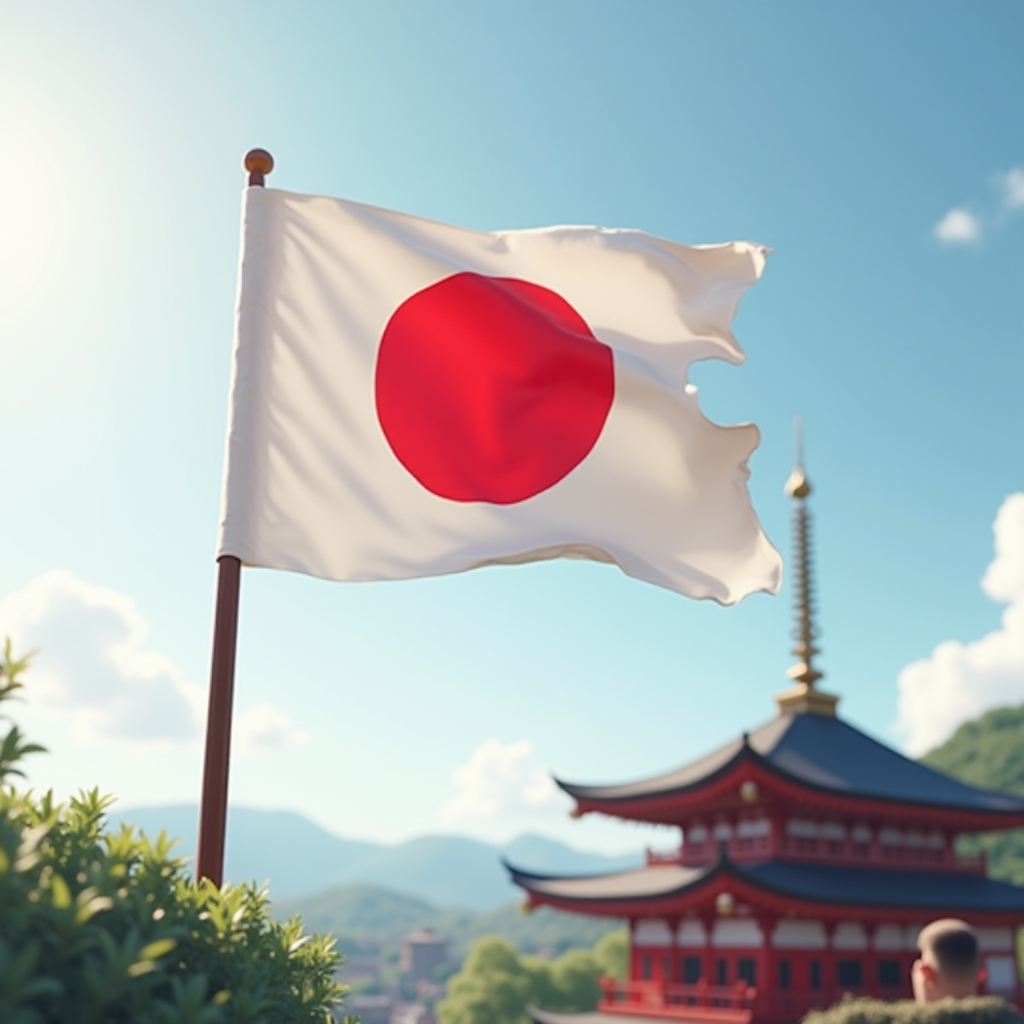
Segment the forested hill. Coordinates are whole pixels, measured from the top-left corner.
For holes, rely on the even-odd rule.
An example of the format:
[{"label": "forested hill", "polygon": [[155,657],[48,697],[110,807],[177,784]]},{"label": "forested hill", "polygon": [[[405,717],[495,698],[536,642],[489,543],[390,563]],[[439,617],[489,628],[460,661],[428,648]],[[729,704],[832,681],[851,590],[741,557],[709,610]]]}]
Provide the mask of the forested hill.
[{"label": "forested hill", "polygon": [[[924,756],[922,762],[975,786],[1024,796],[1024,703],[1020,706],[996,709],[961,725],[950,739]],[[965,849],[985,848],[989,859],[989,874],[1024,885],[1024,830],[1013,832],[989,835],[977,840],[962,840]]]},{"label": "forested hill", "polygon": [[515,945],[520,952],[535,953],[542,950],[557,954],[571,948],[590,948],[607,932],[621,927],[621,921],[560,913],[542,907],[529,914],[523,914],[517,901],[481,912],[449,907],[437,907],[420,898],[371,885],[350,885],[291,900],[274,901],[275,914],[283,919],[299,913],[308,931],[329,932],[336,938],[340,950],[348,956],[370,953],[397,947],[403,934],[429,926],[448,939],[450,951],[456,961],[461,961],[474,941],[485,935],[500,935]]}]

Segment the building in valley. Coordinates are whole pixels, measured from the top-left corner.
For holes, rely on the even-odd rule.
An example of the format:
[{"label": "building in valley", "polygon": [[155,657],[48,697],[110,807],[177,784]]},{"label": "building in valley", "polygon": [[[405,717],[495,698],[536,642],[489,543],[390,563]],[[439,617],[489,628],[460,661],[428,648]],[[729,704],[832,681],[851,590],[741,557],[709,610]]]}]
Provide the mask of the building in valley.
[{"label": "building in valley", "polygon": [[436,979],[436,971],[447,963],[447,940],[430,928],[425,928],[405,936],[402,941],[400,959],[401,970],[414,982],[428,982]]},{"label": "building in valley", "polygon": [[979,930],[988,990],[1021,1002],[1014,936],[1024,922],[1024,888],[988,878],[983,856],[957,853],[957,836],[1024,826],[1024,799],[968,786],[901,755],[837,717],[837,698],[818,688],[809,545],[808,482],[799,466],[786,486],[794,500],[797,663],[789,673],[795,685],[775,698],[779,711],[772,720],[698,760],[663,775],[623,785],[592,786],[558,783],[576,801],[575,815],[598,813],[624,819],[679,827],[682,843],[672,852],[649,853],[642,869],[603,876],[552,878],[509,868],[531,907],[545,905],[576,913],[626,919],[631,934],[631,973],[627,982],[605,981],[605,994],[596,1014],[576,1015],[534,1011],[541,1024],[626,1024],[643,1021],[793,1022],[813,1007],[829,1005],[846,992],[889,998],[910,998],[909,975],[921,926],[940,916],[964,917]]}]

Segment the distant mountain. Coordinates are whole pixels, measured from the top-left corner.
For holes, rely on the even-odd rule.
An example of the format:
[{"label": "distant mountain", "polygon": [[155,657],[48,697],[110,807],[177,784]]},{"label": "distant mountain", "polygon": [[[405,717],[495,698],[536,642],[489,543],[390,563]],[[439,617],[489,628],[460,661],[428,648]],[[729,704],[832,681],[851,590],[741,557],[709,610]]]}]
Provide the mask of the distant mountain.
[{"label": "distant mountain", "polygon": [[484,935],[500,935],[513,943],[521,952],[532,953],[544,950],[560,953],[568,948],[591,948],[605,933],[623,926],[621,921],[582,917],[540,908],[529,914],[522,913],[517,902],[477,913],[457,908],[440,908],[418,898],[367,885],[350,885],[294,899],[274,902],[275,913],[282,919],[299,913],[306,929],[311,932],[332,934],[344,954],[378,954],[383,950],[397,947],[402,936],[413,930],[430,927],[449,940],[449,953],[455,962],[460,962],[473,942]]},{"label": "distant mountain", "polygon": [[[950,739],[924,756],[922,762],[977,787],[1024,795],[1024,704],[1019,706],[996,709],[961,725]],[[984,849],[987,853],[990,875],[1024,885],[1024,829],[1006,833],[997,833],[973,839],[960,840],[964,850]]]},{"label": "distant mountain", "polygon": [[[270,881],[272,899],[281,900],[357,883],[369,884],[417,897],[434,907],[458,907],[479,911],[493,908],[516,898],[519,891],[512,886],[501,863],[502,856],[529,870],[574,873],[598,873],[636,867],[642,856],[612,857],[577,850],[553,840],[526,834],[501,847],[455,836],[424,836],[393,846],[343,839],[330,833],[297,813],[234,807],[229,812],[225,876],[232,881]],[[131,823],[153,838],[162,830],[181,841],[175,848],[179,855],[193,857],[196,845],[198,809],[193,805],[117,810],[111,821]]]}]

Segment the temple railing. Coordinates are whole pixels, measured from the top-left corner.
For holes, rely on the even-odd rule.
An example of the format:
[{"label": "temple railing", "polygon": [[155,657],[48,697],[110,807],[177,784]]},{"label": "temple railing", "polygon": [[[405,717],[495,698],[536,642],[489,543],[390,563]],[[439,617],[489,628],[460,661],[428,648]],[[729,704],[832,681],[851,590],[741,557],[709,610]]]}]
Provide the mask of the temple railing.
[{"label": "temple railing", "polygon": [[754,988],[741,981],[729,986],[715,986],[702,981],[692,984],[664,983],[656,981],[621,981],[608,977],[604,977],[599,981],[604,994],[597,1010],[611,1014],[617,1013],[693,1021],[717,1022],[721,1024],[748,1024],[752,1017],[752,1006],[757,994]]},{"label": "temple railing", "polygon": [[738,862],[769,859],[775,857],[848,866],[894,866],[920,869],[943,870],[982,875],[986,874],[987,866],[984,851],[967,855],[948,848],[940,849],[872,843],[862,843],[799,837],[766,835],[753,837],[736,837],[724,842],[686,843],[680,848],[668,851],[646,850],[647,866],[674,864],[695,867],[706,865],[718,857],[723,847],[730,858]]}]

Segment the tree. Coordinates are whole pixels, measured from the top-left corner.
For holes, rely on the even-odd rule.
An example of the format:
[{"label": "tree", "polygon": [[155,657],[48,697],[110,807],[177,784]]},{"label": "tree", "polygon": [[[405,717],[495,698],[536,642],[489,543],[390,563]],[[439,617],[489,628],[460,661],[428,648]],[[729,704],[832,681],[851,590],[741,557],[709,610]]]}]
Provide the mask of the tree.
[{"label": "tree", "polygon": [[625,977],[626,937],[623,931],[605,935],[594,950],[570,950],[551,962],[535,956],[520,956],[509,941],[495,937],[484,937],[473,946],[462,970],[450,980],[447,998],[437,1006],[440,1024],[529,1024],[525,1006],[530,1004],[553,1010],[567,1012],[594,1010],[600,998],[599,977],[607,972],[619,977]]},{"label": "tree", "polygon": [[595,958],[604,975],[620,980],[626,980],[629,976],[629,948],[628,933],[624,928],[604,935],[596,945],[594,951]]},{"label": "tree", "polygon": [[[266,893],[253,886],[216,888],[208,880],[197,885],[186,875],[183,861],[170,856],[171,843],[164,834],[153,844],[126,826],[115,832],[104,831],[104,811],[112,801],[92,789],[60,806],[49,792],[40,798],[16,790],[8,780],[22,775],[21,758],[43,748],[29,744],[13,724],[0,745],[0,1020],[7,1024],[290,1024],[325,1024],[342,990],[333,977],[340,958],[326,938],[303,936],[298,917],[284,924],[271,920]],[[8,641],[0,660],[0,704],[9,700],[19,691],[27,660],[15,661]]]},{"label": "tree", "polygon": [[529,1024],[525,1009],[538,985],[530,970],[522,963],[514,947],[506,940],[495,937],[485,937],[474,945],[462,970],[450,980],[447,997],[437,1007],[440,1024]]},{"label": "tree", "polygon": [[604,973],[593,951],[570,950],[549,965],[555,1001],[549,1004],[544,1007],[562,1011],[580,1011],[595,1009],[602,994],[597,980]]}]

